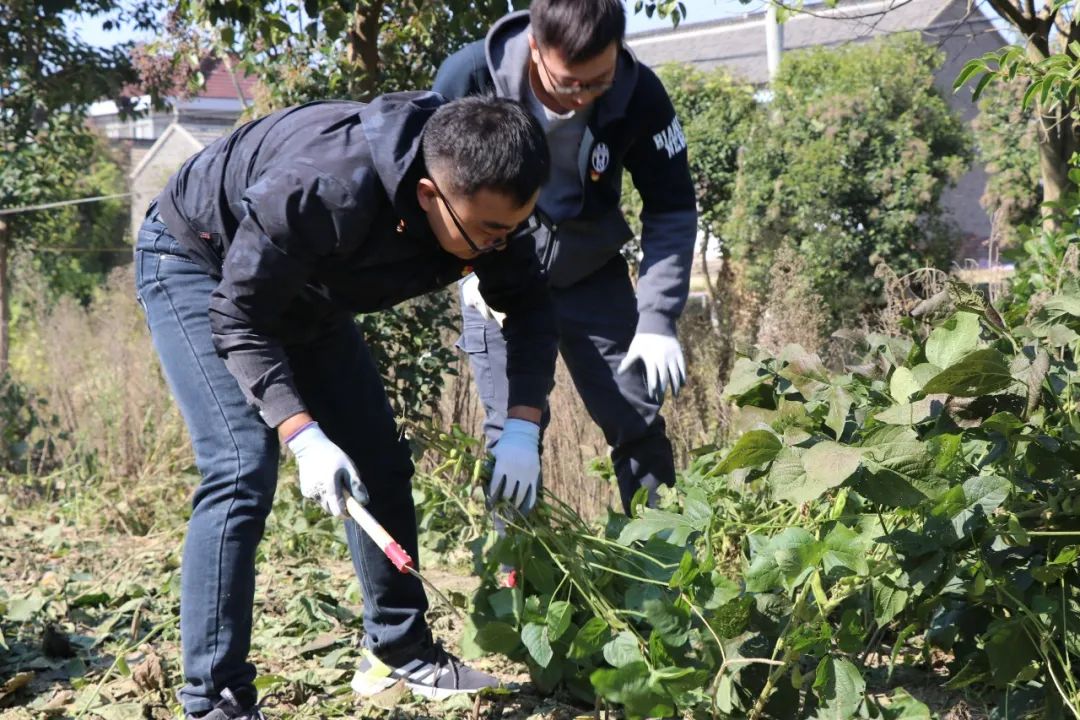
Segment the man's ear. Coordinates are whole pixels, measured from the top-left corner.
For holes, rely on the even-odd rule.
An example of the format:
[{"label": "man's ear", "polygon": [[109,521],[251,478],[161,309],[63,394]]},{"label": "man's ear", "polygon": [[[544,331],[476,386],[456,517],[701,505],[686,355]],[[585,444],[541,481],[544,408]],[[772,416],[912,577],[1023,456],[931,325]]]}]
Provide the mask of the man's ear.
[{"label": "man's ear", "polygon": [[538,45],[531,31],[527,32],[528,43],[531,51],[538,51]]},{"label": "man's ear", "polygon": [[437,191],[433,181],[428,178],[421,178],[417,184],[417,197],[419,205],[425,212],[429,212],[433,209],[437,199]]}]

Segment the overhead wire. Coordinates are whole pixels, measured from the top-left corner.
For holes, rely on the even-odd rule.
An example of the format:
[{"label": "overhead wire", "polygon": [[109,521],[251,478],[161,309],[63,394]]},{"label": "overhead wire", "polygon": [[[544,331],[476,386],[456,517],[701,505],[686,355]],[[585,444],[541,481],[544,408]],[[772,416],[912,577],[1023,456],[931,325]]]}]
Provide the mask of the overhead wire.
[{"label": "overhead wire", "polygon": [[33,211],[73,205],[129,197],[133,194],[129,192],[127,193],[120,193],[77,199],[59,201],[34,205],[0,209],[0,216],[10,215]]},{"label": "overhead wire", "polygon": [[[117,193],[86,198],[73,199],[11,208],[0,208],[0,216],[12,215],[27,212],[50,209],[61,207],[130,197],[134,193]],[[62,247],[58,248],[44,247],[32,248],[36,252],[49,252],[53,253],[76,252],[96,253],[111,252],[132,252],[132,246],[109,248],[71,247]]]}]

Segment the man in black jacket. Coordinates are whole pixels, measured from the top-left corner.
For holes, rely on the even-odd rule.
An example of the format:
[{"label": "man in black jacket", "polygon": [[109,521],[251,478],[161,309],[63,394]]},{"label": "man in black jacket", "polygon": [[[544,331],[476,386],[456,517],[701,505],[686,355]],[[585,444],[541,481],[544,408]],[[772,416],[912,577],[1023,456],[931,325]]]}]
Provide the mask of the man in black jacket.
[{"label": "man in black jacket", "polygon": [[[359,499],[414,559],[418,555],[409,448],[397,429],[376,368],[353,319],[354,313],[382,310],[476,272],[486,301],[506,315],[510,371],[507,430],[495,451],[496,499],[531,504],[538,483],[540,410],[554,373],[556,331],[546,280],[531,249],[535,201],[550,164],[541,127],[519,104],[506,100],[476,97],[449,103],[434,93],[398,93],[369,103],[316,102],[275,113],[245,125],[188,160],[149,208],[136,245],[136,284],[156,350],[190,432],[202,481],[195,493],[182,564],[181,626],[186,684],[179,694],[187,714],[217,720],[259,717],[249,653],[257,548],[275,489],[280,442],[295,454],[302,493],[332,514],[341,516],[345,491]],[[402,679],[413,691],[434,699],[496,685],[495,678],[463,665],[431,638],[423,617],[428,604],[421,583],[399,573],[353,522],[345,532],[364,597],[365,652],[352,684],[357,693],[374,694]]]},{"label": "man in black jacket", "polygon": [[[447,59],[438,71],[433,89],[450,98],[489,92],[524,103],[545,129],[552,159],[552,175],[541,191],[538,207],[551,219],[553,228],[538,233],[537,254],[549,271],[560,334],[559,349],[585,406],[607,439],[625,510],[639,487],[647,488],[652,500],[659,485],[674,483],[674,463],[660,407],[666,389],[677,392],[685,379],[684,357],[676,333],[676,322],[686,304],[696,229],[696,201],[687,161],[686,141],[669,97],[659,79],[624,46],[625,16],[622,0],[533,0],[529,10],[510,14],[494,24],[485,40],[470,44]],[[497,307],[492,313],[471,276],[462,282],[463,328],[459,346],[466,351],[486,409],[485,430],[492,445],[504,430],[507,384],[507,349]],[[633,236],[619,209],[623,169],[628,171],[643,200],[640,272],[636,292],[619,249]]]}]

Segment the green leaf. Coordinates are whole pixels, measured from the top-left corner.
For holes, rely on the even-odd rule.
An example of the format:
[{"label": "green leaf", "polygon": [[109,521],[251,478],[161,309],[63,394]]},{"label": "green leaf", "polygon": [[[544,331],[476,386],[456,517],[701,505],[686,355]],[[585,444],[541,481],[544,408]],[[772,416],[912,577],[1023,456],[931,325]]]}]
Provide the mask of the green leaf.
[{"label": "green leaf", "polygon": [[947,394],[960,397],[973,397],[991,393],[1007,388],[1014,382],[1004,356],[997,349],[987,348],[969,354],[931,379],[924,387],[926,394]]},{"label": "green leaf", "polygon": [[673,589],[679,589],[687,587],[698,577],[701,572],[691,552],[688,550],[684,552],[678,568],[672,576],[669,582],[669,587]]},{"label": "green leaf", "polygon": [[524,574],[528,579],[529,583],[541,593],[550,593],[554,591],[556,583],[554,575],[554,566],[550,560],[536,554],[532,554],[526,557],[524,564]]},{"label": "green leaf", "polygon": [[921,390],[922,384],[918,382],[910,369],[901,366],[894,369],[890,379],[890,394],[895,401],[902,403],[907,402],[913,395]]},{"label": "green leaf", "polygon": [[875,578],[871,581],[875,618],[876,622],[880,625],[885,625],[899,615],[905,608],[910,594],[907,588],[900,585],[899,574]]},{"label": "green leaf", "polygon": [[660,668],[652,672],[650,676],[650,684],[654,686],[660,685],[670,693],[677,705],[687,705],[693,702],[693,698],[681,697],[705,687],[712,677],[711,673],[707,670],[669,666]]},{"label": "green leaf", "polygon": [[549,639],[548,626],[535,623],[528,623],[521,631],[521,640],[532,657],[540,667],[546,668],[551,661],[553,654]]},{"label": "green leaf", "polygon": [[650,600],[645,602],[643,610],[648,621],[670,647],[675,648],[680,647],[687,643],[690,626],[690,610],[681,603],[673,603],[663,600]]},{"label": "green leaf", "polygon": [[1034,82],[1033,82],[1028,86],[1023,95],[1021,103],[1021,108],[1025,110],[1029,109],[1035,95],[1041,88],[1043,80],[1039,80]]},{"label": "green leaf", "polygon": [[861,452],[856,448],[829,441],[821,441],[802,454],[801,464],[805,472],[805,483],[801,484],[792,483],[779,488],[773,487],[775,497],[797,504],[818,498],[828,490],[840,485],[858,471],[861,463]]},{"label": "green leaf", "polygon": [[845,658],[825,657],[819,663],[814,684],[814,688],[824,707],[823,717],[840,720],[851,717],[863,701],[865,692],[865,681],[856,666]]},{"label": "green leaf", "polygon": [[962,487],[965,504],[960,511],[952,515],[954,530],[958,538],[964,537],[968,534],[967,523],[972,517],[979,516],[986,518],[991,517],[996,509],[1006,501],[1013,484],[1006,479],[995,475],[986,475],[973,477],[963,483]]},{"label": "green leaf", "polygon": [[766,384],[771,384],[772,379],[767,370],[758,363],[743,357],[737,359],[728,382],[725,386],[722,394],[724,398],[736,401]]},{"label": "green leaf", "polygon": [[1004,411],[996,413],[982,422],[981,426],[984,430],[998,432],[1007,437],[1011,437],[1015,435],[1019,435],[1025,426],[1024,422],[1014,414],[1010,412]]},{"label": "green leaf", "polygon": [[25,595],[12,595],[7,602],[7,619],[12,622],[20,623],[30,621],[44,608],[48,601],[39,591],[35,590]]},{"label": "green leaf", "polygon": [[829,408],[825,422],[826,426],[833,430],[834,436],[837,440],[841,439],[846,425],[848,415],[851,409],[853,402],[852,396],[842,387],[838,385],[832,385],[826,396]]},{"label": "green leaf", "polygon": [[766,592],[780,585],[789,590],[803,581],[820,559],[824,547],[807,531],[801,528],[791,527],[782,531],[770,539],[767,543],[754,557],[745,575],[746,592]]},{"label": "green leaf", "polygon": [[1053,311],[1054,318],[1062,318],[1069,315],[1073,318],[1080,318],[1080,296],[1069,294],[1057,294],[1047,300],[1043,307],[1046,311]]},{"label": "green leaf", "polygon": [[843,614],[840,621],[836,637],[838,646],[841,651],[849,653],[856,653],[864,647],[867,631],[861,622],[859,612],[853,609],[846,609]]},{"label": "green leaf", "polygon": [[547,626],[549,639],[553,642],[558,640],[566,631],[569,627],[572,617],[573,609],[569,602],[563,601],[554,601],[548,606],[547,621]]},{"label": "green leaf", "polygon": [[915,425],[938,417],[944,409],[948,396],[939,394],[929,396],[917,401],[898,404],[874,415],[874,418],[883,423],[897,425]]},{"label": "green leaf", "polygon": [[986,62],[980,58],[975,58],[967,62],[958,75],[953,85],[954,92],[958,91],[976,72],[988,70]]},{"label": "green leaf", "polygon": [[925,354],[928,361],[932,364],[942,368],[948,368],[978,349],[980,330],[979,318],[975,313],[961,311],[956,313],[942,324],[931,332],[925,344]]},{"label": "green leaf", "polygon": [[912,376],[919,387],[920,391],[924,389],[927,382],[941,372],[941,367],[928,363],[921,363],[911,368]]},{"label": "green leaf", "polygon": [[682,514],[694,530],[704,532],[712,522],[714,510],[704,490],[700,488],[690,488],[686,493],[683,505]]},{"label": "green leaf", "polygon": [[713,571],[710,575],[711,588],[705,592],[699,593],[698,600],[702,602],[703,607],[710,609],[715,609],[738,597],[741,592],[741,585],[728,578],[718,571]]},{"label": "green leaf", "polygon": [[775,497],[781,497],[785,495],[797,495],[808,483],[805,469],[802,463],[802,458],[807,450],[797,447],[785,446],[770,465],[765,484],[772,492]]},{"label": "green leaf", "polygon": [[912,697],[905,689],[899,688],[890,695],[889,703],[884,709],[884,720],[934,720],[935,716],[931,712],[928,706]]},{"label": "green leaf", "polygon": [[845,568],[858,575],[866,575],[869,571],[866,556],[867,549],[864,537],[844,525],[837,523],[824,539],[823,567],[827,576],[834,568]]},{"label": "green leaf", "polygon": [[909,427],[889,425],[878,428],[867,436],[862,447],[863,466],[869,471],[854,484],[853,488],[874,502],[891,507],[916,505],[925,500],[940,497],[949,487],[948,481],[933,474],[933,459],[915,431]]},{"label": "green leaf", "polygon": [[258,675],[253,683],[255,688],[261,695],[265,695],[270,690],[287,682],[284,676],[276,674],[271,674],[267,675]]},{"label": "green leaf", "polygon": [[674,713],[674,708],[669,699],[655,690],[651,682],[651,676],[648,665],[641,660],[612,669],[602,669],[594,671],[590,676],[590,680],[597,693],[606,699],[624,706],[627,718],[636,719],[651,717],[665,717]]},{"label": "green leaf", "polygon": [[1080,555],[1080,546],[1070,545],[1062,549],[1053,560],[1048,561],[1043,567],[1036,567],[1031,569],[1032,576],[1042,583],[1050,583],[1060,581],[1073,566]]},{"label": "green leaf", "polygon": [[784,364],[784,368],[777,373],[780,377],[788,379],[805,399],[809,399],[815,392],[829,383],[829,375],[827,370],[817,354],[808,352],[797,344],[789,344],[783,348],[777,357],[777,361]]},{"label": "green leaf", "polygon": [[502,588],[490,594],[487,599],[489,604],[494,612],[497,619],[504,620],[513,620],[516,624],[520,619],[521,589]]},{"label": "green leaf", "polygon": [[781,450],[783,446],[779,438],[773,433],[766,430],[750,430],[739,437],[734,446],[721,463],[716,467],[716,472],[725,474],[741,468],[760,466],[773,460]]},{"label": "green leaf", "polygon": [[984,89],[995,77],[995,75],[991,73],[987,73],[981,77],[974,89],[972,95],[972,100],[975,101],[979,99]]},{"label": "green leaf", "polygon": [[605,660],[614,667],[621,667],[636,662],[644,660],[637,638],[630,631],[622,631],[614,638],[603,646],[603,655]]},{"label": "green leaf", "polygon": [[674,545],[685,545],[690,535],[698,529],[690,519],[683,515],[659,510],[652,508],[646,508],[640,517],[629,522],[619,535],[618,542],[623,545],[629,545],[639,540],[645,540],[661,532],[670,531],[666,541]]},{"label": "green leaf", "polygon": [[598,617],[592,617],[582,626],[575,636],[568,652],[569,657],[575,659],[585,659],[601,649],[609,641],[611,630],[607,622]]},{"label": "green leaf", "polygon": [[322,16],[322,21],[326,32],[326,36],[331,39],[336,39],[341,36],[347,23],[348,19],[346,15],[337,5],[332,5],[323,11]]},{"label": "green leaf", "polygon": [[475,644],[483,651],[504,654],[508,654],[519,646],[519,637],[517,631],[509,624],[499,621],[491,621],[479,627],[474,637]]},{"label": "green leaf", "polygon": [[1018,681],[1020,675],[1027,670],[1029,665],[1039,659],[1038,648],[1034,645],[1028,632],[1025,628],[1026,621],[1022,618],[1008,620],[996,620],[992,622],[984,638],[985,652],[990,662],[991,676],[998,687],[1006,687]]}]

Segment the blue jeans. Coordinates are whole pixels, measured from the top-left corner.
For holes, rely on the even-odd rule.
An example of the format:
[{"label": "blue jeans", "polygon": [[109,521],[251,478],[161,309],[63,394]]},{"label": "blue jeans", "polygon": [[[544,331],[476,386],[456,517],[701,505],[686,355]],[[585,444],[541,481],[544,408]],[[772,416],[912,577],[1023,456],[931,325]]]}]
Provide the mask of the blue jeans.
[{"label": "blue jeans", "polygon": [[[559,329],[559,350],[578,392],[593,421],[601,428],[609,447],[624,511],[629,512],[632,498],[640,487],[648,488],[652,501],[659,485],[674,485],[675,473],[672,447],[667,437],[659,403],[650,398],[643,373],[637,368],[624,373],[617,372],[636,330],[638,318],[636,298],[625,261],[617,256],[591,275],[566,288],[551,288]],[[457,346],[466,352],[485,412],[484,431],[490,448],[496,443],[505,423],[508,394],[506,341],[497,322],[485,319],[477,310],[462,303],[463,329]],[[545,410],[543,424],[547,425],[549,414]]]},{"label": "blue jeans", "polygon": [[[202,480],[194,494],[181,567],[181,637],[186,685],[178,694],[188,714],[209,711],[227,687],[244,703],[255,702],[255,667],[248,661],[255,585],[255,557],[276,488],[280,445],[275,431],[265,425],[213,348],[208,313],[210,295],[218,283],[190,258],[162,222],[153,204],[138,236],[135,252],[136,287],[163,370],[189,431]],[[342,313],[310,342],[286,348],[300,394],[328,437],[353,459],[371,495],[369,510],[414,558],[418,558],[417,528],[410,484],[413,468],[408,443],[400,436],[379,375],[352,317]],[[383,658],[405,653],[428,637],[424,617],[428,604],[419,580],[399,573],[352,521],[346,523],[346,536],[364,599],[365,644]]]}]

